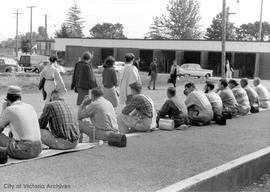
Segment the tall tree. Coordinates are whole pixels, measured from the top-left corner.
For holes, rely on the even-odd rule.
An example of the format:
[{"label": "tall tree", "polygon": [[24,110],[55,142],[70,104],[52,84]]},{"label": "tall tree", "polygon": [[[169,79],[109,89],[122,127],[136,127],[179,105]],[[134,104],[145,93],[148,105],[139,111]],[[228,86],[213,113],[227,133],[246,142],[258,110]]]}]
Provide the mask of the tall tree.
[{"label": "tall tree", "polygon": [[90,29],[90,36],[94,38],[102,38],[119,39],[126,39],[126,37],[123,32],[123,25],[119,23],[114,24],[110,23],[105,23],[101,24],[97,23],[94,27]]},{"label": "tall tree", "polygon": [[72,37],[72,32],[69,28],[66,23],[63,23],[61,26],[61,28],[55,32],[55,37],[60,38],[65,38]]},{"label": "tall tree", "polygon": [[[237,40],[248,40],[250,41],[255,40],[259,40],[259,21],[257,21],[253,23],[243,24],[237,29]],[[263,41],[270,40],[270,25],[269,23],[265,21],[266,22],[262,22],[262,26],[261,41]]]},{"label": "tall tree", "polygon": [[195,39],[200,38],[201,32],[199,23],[201,18],[199,13],[200,9],[200,3],[196,0],[170,0],[166,7],[168,14],[163,16],[154,18],[154,23],[150,26],[150,30],[151,30],[148,34],[148,38],[156,38],[165,39],[169,38],[174,39]]},{"label": "tall tree", "polygon": [[[221,40],[222,36],[222,13],[219,13],[214,19],[213,17],[212,24],[206,30],[206,32],[204,38],[208,40]],[[227,23],[226,32],[226,40],[235,40],[236,38],[236,32],[237,30],[233,23],[229,22]]]},{"label": "tall tree", "polygon": [[83,29],[83,25],[84,21],[83,22],[81,16],[80,18],[81,11],[79,7],[75,2],[69,9],[68,14],[67,12],[68,18],[66,22],[68,28],[72,31],[71,33],[72,37],[82,37],[84,36],[82,30]]}]

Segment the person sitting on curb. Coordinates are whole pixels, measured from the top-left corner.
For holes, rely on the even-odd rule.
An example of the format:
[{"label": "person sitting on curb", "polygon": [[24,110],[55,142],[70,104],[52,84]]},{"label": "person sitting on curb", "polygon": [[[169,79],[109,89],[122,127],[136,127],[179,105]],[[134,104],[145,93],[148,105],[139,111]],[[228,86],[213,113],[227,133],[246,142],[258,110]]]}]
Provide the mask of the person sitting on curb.
[{"label": "person sitting on curb", "polygon": [[214,116],[213,120],[218,122],[221,119],[222,115],[223,104],[221,99],[219,95],[214,91],[215,86],[214,84],[210,82],[206,82],[206,84],[204,88],[205,90],[205,95],[206,95],[208,99],[211,104],[214,115]]},{"label": "person sitting on curb", "polygon": [[220,97],[222,101],[223,105],[223,107],[222,114],[228,118],[229,119],[231,119],[231,117],[235,117],[238,113],[238,105],[233,93],[231,89],[228,88],[228,83],[226,79],[220,79],[219,82],[218,88],[216,91]]},{"label": "person sitting on curb", "polygon": [[270,108],[270,97],[269,93],[265,87],[261,84],[261,82],[260,78],[255,78],[253,82],[255,91],[256,91],[259,97],[260,105],[260,107],[265,108]]},{"label": "person sitting on curb", "polygon": [[239,115],[247,115],[249,113],[250,109],[250,105],[246,91],[241,87],[240,86],[236,81],[236,80],[231,79],[228,83],[229,88],[231,89],[233,93],[238,104],[238,109]]},{"label": "person sitting on curb", "polygon": [[248,84],[248,79],[246,78],[242,78],[244,79],[241,79],[240,83],[241,87],[245,90],[248,96],[249,101],[251,109],[250,112],[252,113],[259,112],[259,97],[255,90],[251,88]]},{"label": "person sitting on curb", "polygon": [[[7,91],[7,95],[2,107],[2,113],[0,121],[0,146],[5,148],[8,155],[13,158],[20,159],[29,159],[37,157],[42,151],[42,147],[40,131],[37,114],[32,106],[23,102],[21,99],[21,88],[17,86],[9,86]],[[9,126],[11,132],[9,137],[3,134],[2,131]]]},{"label": "person sitting on curb", "polygon": [[196,90],[195,85],[192,83],[187,83],[185,86],[185,88],[184,93],[187,97],[185,101],[186,107],[187,105],[189,120],[190,118],[190,123],[194,125],[205,125],[210,123],[210,122],[213,118],[213,114],[212,107],[210,103],[205,94],[201,91]]},{"label": "person sitting on curb", "polygon": [[[90,140],[90,142],[94,142],[96,138],[98,140],[108,141],[110,133],[113,133],[118,132],[118,127],[116,115],[115,111],[110,101],[106,100],[103,96],[103,92],[101,88],[97,87],[92,89],[91,94],[91,98],[88,97],[90,96],[86,96],[80,106],[79,105],[78,113],[77,117],[79,121],[79,128],[81,132],[81,134],[84,133],[89,136]],[[90,118],[91,122],[87,121],[82,121],[86,118]],[[80,142],[82,141],[82,137],[81,136]]]},{"label": "person sitting on curb", "polygon": [[174,120],[174,125],[176,129],[184,129],[188,128],[189,121],[187,113],[187,108],[182,98],[177,96],[176,93],[176,89],[173,87],[169,87],[167,90],[167,96],[168,98],[161,108],[157,115],[156,122],[158,126],[158,123],[160,118],[166,118],[167,115],[169,118]]},{"label": "person sitting on curb", "polygon": [[132,97],[129,104],[126,105],[123,109],[121,114],[119,114],[117,118],[120,132],[126,134],[124,133],[128,133],[136,131],[140,131],[144,132],[149,131],[153,128],[155,127],[155,114],[154,105],[152,99],[146,95],[142,94],[142,84],[137,82],[130,84],[130,85]]},{"label": "person sitting on curb", "polygon": [[[79,141],[80,133],[75,115],[71,108],[66,103],[57,90],[54,90],[51,95],[50,102],[45,105],[42,113],[39,119],[39,122],[41,130],[41,137],[42,143],[46,145],[52,149],[60,149],[62,150],[67,149],[71,149],[76,147]],[[47,127],[48,123],[50,125]]]}]

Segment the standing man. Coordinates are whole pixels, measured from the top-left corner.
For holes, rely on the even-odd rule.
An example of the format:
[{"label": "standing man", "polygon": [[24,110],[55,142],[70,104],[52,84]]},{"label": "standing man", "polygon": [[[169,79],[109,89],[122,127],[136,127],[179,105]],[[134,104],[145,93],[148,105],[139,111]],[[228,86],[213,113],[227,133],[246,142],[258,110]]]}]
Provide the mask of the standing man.
[{"label": "standing man", "polygon": [[157,59],[156,56],[153,60],[153,61],[150,65],[149,69],[149,73],[151,77],[151,78],[149,82],[148,88],[150,91],[152,81],[153,83],[153,90],[155,90],[155,85],[157,77]]},{"label": "standing man", "polygon": [[124,70],[123,68],[122,76],[120,79],[120,97],[119,99],[121,104],[126,104],[131,100],[132,96],[131,91],[130,84],[137,83],[135,82],[141,83],[141,80],[139,75],[138,70],[133,64],[134,59],[135,57],[133,53],[127,53],[125,56],[126,64]]},{"label": "standing man", "polygon": [[[115,111],[110,101],[106,100],[103,96],[103,93],[101,88],[99,87],[95,87],[91,92],[91,98],[86,97],[83,101],[79,107],[78,111],[78,115],[77,117],[79,121],[79,126],[81,133],[84,133],[88,135],[91,140],[95,135],[94,139],[108,141],[108,140],[110,133],[114,132],[118,132],[118,126]],[[92,124],[91,124],[87,121],[81,121],[86,118],[90,118]]]},{"label": "standing man", "polygon": [[[7,95],[2,107],[2,114],[0,120],[0,147],[6,147],[7,153],[10,157],[18,159],[29,159],[37,157],[41,153],[42,149],[40,130],[37,115],[35,111],[32,106],[21,101],[21,88],[16,86],[9,86],[7,91]],[[11,131],[10,137],[8,137],[1,132],[7,127],[9,127]]]},{"label": "standing man", "polygon": [[[41,115],[39,122],[41,130],[41,139],[43,143],[53,149],[71,149],[76,147],[79,141],[80,134],[78,126],[76,117],[74,113],[70,107],[66,104],[63,98],[61,98],[59,92],[56,90],[54,90],[51,95],[50,102],[46,104]],[[46,126],[49,124],[49,127]]]},{"label": "standing man", "polygon": [[80,105],[86,95],[89,95],[89,90],[93,89],[93,88],[97,87],[96,79],[93,71],[92,64],[89,62],[92,60],[93,56],[90,52],[86,52],[82,54],[82,61],[79,62],[75,64],[75,67],[72,79],[71,85],[71,89],[74,89],[76,93],[78,93],[77,101],[77,105]]}]

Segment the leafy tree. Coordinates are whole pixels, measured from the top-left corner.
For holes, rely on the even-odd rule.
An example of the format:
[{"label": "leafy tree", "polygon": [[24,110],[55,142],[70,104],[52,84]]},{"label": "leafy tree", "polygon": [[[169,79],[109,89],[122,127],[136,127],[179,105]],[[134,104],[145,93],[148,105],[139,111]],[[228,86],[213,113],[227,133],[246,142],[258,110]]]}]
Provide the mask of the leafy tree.
[{"label": "leafy tree", "polygon": [[66,23],[64,23],[60,26],[62,27],[57,31],[55,33],[55,37],[60,38],[65,38],[72,37],[72,32],[69,28]]},{"label": "leafy tree", "polygon": [[47,36],[45,27],[41,26],[38,27],[38,32],[39,38],[45,39],[46,37]]},{"label": "leafy tree", "polygon": [[83,22],[82,19],[79,15],[81,14],[81,11],[79,7],[75,2],[72,7],[71,6],[67,14],[68,16],[68,18],[66,22],[66,26],[71,30],[71,33],[72,37],[82,37],[84,36],[82,31],[83,27],[84,20]]},{"label": "leafy tree", "polygon": [[31,46],[30,39],[28,38],[23,37],[21,40],[21,49],[23,53],[29,53],[31,50]]},{"label": "leafy tree", "polygon": [[200,7],[200,3],[196,0],[170,0],[167,6],[166,10],[167,8],[168,15],[163,15],[159,17],[154,18],[154,23],[150,26],[150,30],[151,30],[148,34],[148,38],[155,39],[155,38],[162,39],[169,39],[167,38],[176,39],[195,39],[200,38],[200,34],[201,35],[199,22],[201,18],[199,13]]},{"label": "leafy tree", "polygon": [[90,29],[90,36],[94,38],[102,38],[119,39],[126,39],[126,37],[123,32],[123,25],[119,23],[114,24],[110,23],[105,23],[101,24],[97,23],[94,27]]},{"label": "leafy tree", "polygon": [[[250,41],[255,40],[259,40],[259,21],[257,21],[253,23],[243,24],[237,29],[237,40],[248,40]],[[262,26],[261,41],[269,40],[270,38],[270,25],[269,23],[265,21],[266,22],[262,22]]]},{"label": "leafy tree", "polygon": [[[208,40],[221,40],[222,36],[222,13],[219,13],[214,19],[213,17],[212,24],[206,29],[206,33],[204,38]],[[236,33],[237,29],[234,25],[233,23],[229,22],[227,23],[226,32],[226,40],[235,40],[236,38]]]}]

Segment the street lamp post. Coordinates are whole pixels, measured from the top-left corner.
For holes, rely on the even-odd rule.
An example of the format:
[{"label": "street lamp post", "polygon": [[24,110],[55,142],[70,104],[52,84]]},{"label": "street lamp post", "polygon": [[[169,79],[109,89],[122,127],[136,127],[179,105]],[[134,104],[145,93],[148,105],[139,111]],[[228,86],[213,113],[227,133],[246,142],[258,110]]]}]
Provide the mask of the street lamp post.
[{"label": "street lamp post", "polygon": [[18,56],[18,18],[19,14],[21,14],[23,13],[19,13],[18,10],[18,8],[16,12],[17,13],[12,13],[15,14],[16,14],[16,59]]},{"label": "street lamp post", "polygon": [[225,70],[226,54],[225,46],[226,36],[226,0],[223,0],[222,18],[222,50],[221,67],[221,74],[224,79],[225,76]]}]

